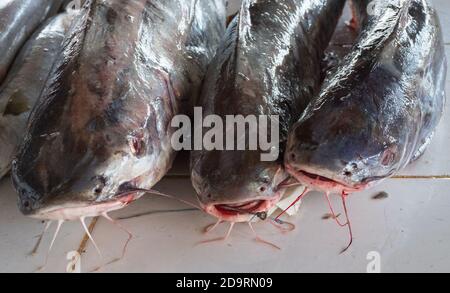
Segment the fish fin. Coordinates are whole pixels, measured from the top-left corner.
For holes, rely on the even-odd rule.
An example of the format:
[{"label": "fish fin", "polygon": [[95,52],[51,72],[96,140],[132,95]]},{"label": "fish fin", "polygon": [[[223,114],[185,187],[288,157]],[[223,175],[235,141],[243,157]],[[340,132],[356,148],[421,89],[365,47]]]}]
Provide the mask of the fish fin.
[{"label": "fish fin", "polygon": [[236,15],[238,16],[239,28],[239,33],[242,37],[241,33],[246,33],[246,30],[242,30],[243,28],[247,28],[251,26],[252,22],[250,11],[250,9],[252,5],[252,1],[248,0],[243,0],[241,6],[241,8]]},{"label": "fish fin", "polygon": [[227,26],[228,28],[223,40],[223,46],[221,46],[221,50],[217,55],[221,57],[221,64],[225,66],[226,70],[229,72],[239,72],[239,69],[241,61],[235,57],[239,55],[240,47],[246,47],[239,44],[245,41],[251,27],[251,16],[249,10],[250,5],[251,7],[251,1],[247,0],[243,0],[240,9],[233,18],[231,18]]}]

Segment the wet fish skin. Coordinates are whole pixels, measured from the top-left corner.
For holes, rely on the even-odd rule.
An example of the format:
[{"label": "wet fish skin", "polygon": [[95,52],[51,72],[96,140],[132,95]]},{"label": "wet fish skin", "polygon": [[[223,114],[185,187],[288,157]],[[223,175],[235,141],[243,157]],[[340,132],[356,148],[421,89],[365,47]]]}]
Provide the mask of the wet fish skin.
[{"label": "wet fish skin", "polygon": [[338,68],[326,80],[320,94],[311,103],[290,134],[285,160],[286,165],[294,175],[306,184],[315,189],[340,192],[351,192],[367,188],[396,173],[421,155],[430,142],[442,115],[445,101],[445,84],[447,65],[439,19],[435,10],[424,0],[380,1],[385,7],[380,14],[368,15],[360,37],[352,51]]},{"label": "wet fish skin", "polygon": [[3,0],[0,4],[0,84],[1,84],[7,74],[9,67],[13,62],[16,55],[18,53],[22,46],[39,25],[49,17],[57,12],[62,3],[62,0]]},{"label": "wet fish skin", "polygon": [[[65,45],[62,58],[58,60],[37,105],[32,114],[26,138],[13,165],[12,171],[14,184],[19,194],[19,207],[24,214],[40,218],[52,217],[70,219],[74,217],[91,216],[113,208],[122,207],[143,194],[135,192],[136,188],[148,189],[161,179],[170,168],[175,155],[170,142],[172,131],[170,124],[173,116],[185,110],[181,109],[198,91],[207,67],[225,30],[225,3],[221,0],[198,0],[192,1],[176,0],[158,1],[138,0],[128,1],[112,0],[106,1],[92,0],[87,2]],[[55,214],[61,209],[65,213]]]},{"label": "wet fish skin", "polygon": [[63,13],[52,18],[45,22],[32,36],[24,46],[18,55],[2,87],[0,87],[0,178],[9,172],[12,160],[17,147],[22,139],[25,132],[29,115],[41,92],[45,85],[46,80],[58,55],[62,49],[63,41],[72,21],[76,15],[75,13]]},{"label": "wet fish skin", "polygon": [[324,59],[322,62],[322,82],[342,61],[351,50],[359,35],[361,26],[360,25],[355,11],[351,4],[352,2],[347,2],[348,4],[345,8],[342,16],[336,29],[333,37],[325,53]]},{"label": "wet fish skin", "polygon": [[63,0],[62,4],[61,5],[61,11],[78,10],[80,10],[84,5],[86,1],[87,0]]},{"label": "wet fish skin", "polygon": [[[223,118],[227,115],[280,115],[280,134],[281,144],[285,143],[289,128],[298,118],[320,86],[321,59],[335,28],[344,5],[345,1],[311,1],[289,0],[277,1],[257,0],[249,1],[245,0],[242,5],[241,10],[230,25],[225,38],[208,72],[199,104],[203,109],[204,115],[216,114]],[[206,211],[217,217],[232,221],[248,221],[248,215],[224,216],[214,206],[221,204],[234,204],[260,200],[266,202],[259,208],[266,210],[280,199],[279,185],[288,177],[282,165],[282,156],[276,162],[261,162],[261,151],[193,151],[191,157],[191,177],[200,202]]]},{"label": "wet fish skin", "polygon": [[[84,0],[63,0],[63,2],[61,6],[62,9],[73,8],[81,8],[84,4]],[[68,6],[70,5],[71,7]]]}]

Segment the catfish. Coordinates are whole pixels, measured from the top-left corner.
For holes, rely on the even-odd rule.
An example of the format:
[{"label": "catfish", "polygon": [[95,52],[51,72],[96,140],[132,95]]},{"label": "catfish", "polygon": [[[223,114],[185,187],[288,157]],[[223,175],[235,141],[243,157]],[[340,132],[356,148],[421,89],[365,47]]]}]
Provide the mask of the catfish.
[{"label": "catfish", "polygon": [[[285,145],[289,129],[298,119],[315,94],[319,92],[321,81],[321,63],[346,1],[326,0],[305,1],[301,0],[244,0],[240,11],[229,26],[225,37],[208,71],[198,106],[202,107],[205,115],[217,115],[225,120],[226,115],[259,116],[277,115],[279,119],[279,139],[282,152]],[[283,166],[283,152],[274,161],[261,161],[262,150],[246,150],[194,150],[191,156],[191,177],[202,208],[207,212],[222,221],[237,222],[251,221],[256,215],[263,215],[279,201],[283,194],[289,175]]]},{"label": "catfish", "polygon": [[290,131],[285,159],[285,165],[290,174],[311,190],[317,190],[325,192],[327,196],[331,193],[337,193],[341,195],[347,219],[346,225],[351,229],[345,200],[349,194],[365,190],[398,173],[421,156],[431,141],[443,113],[445,101],[445,85],[447,64],[440,22],[436,10],[425,0],[376,0],[372,1],[354,1],[355,21],[361,28],[361,33],[351,51],[337,67],[326,79],[319,94],[313,99],[299,120]]},{"label": "catfish", "polygon": [[171,127],[171,120],[177,114],[188,111],[197,96],[208,65],[225,31],[225,2],[221,0],[199,0],[195,1],[175,0],[158,1],[154,0],[87,0],[84,5],[65,42],[64,47],[47,81],[38,103],[32,112],[25,138],[13,163],[12,174],[14,185],[19,195],[18,205],[23,214],[39,219],[62,221],[104,215],[108,212],[122,208],[140,197],[160,180],[171,167],[175,154],[171,144],[171,137],[175,129]]}]

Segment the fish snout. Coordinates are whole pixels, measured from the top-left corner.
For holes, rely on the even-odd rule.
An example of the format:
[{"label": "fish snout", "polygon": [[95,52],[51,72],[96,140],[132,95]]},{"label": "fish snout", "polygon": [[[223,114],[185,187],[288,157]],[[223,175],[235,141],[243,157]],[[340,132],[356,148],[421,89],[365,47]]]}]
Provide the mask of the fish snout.
[{"label": "fish snout", "polygon": [[196,188],[200,200],[204,205],[215,204],[238,203],[247,202],[255,200],[270,200],[274,197],[276,197],[277,187],[272,185],[272,180],[269,178],[260,178],[254,181],[245,183],[233,181],[221,185],[217,184],[206,183],[204,182],[201,188]]},{"label": "fish snout", "polygon": [[259,199],[255,199],[253,200],[230,203],[222,203],[210,204],[203,207],[206,212],[211,215],[223,221],[236,222],[246,222],[250,221],[254,218],[259,217],[257,218],[265,219],[266,213],[269,209],[273,207],[277,200]]},{"label": "fish snout", "polygon": [[247,191],[249,193],[238,193],[218,194],[210,193],[205,195],[202,204],[204,210],[211,215],[224,221],[237,222],[246,222],[256,217],[263,218],[265,213],[273,207],[281,198],[282,192],[274,189],[268,184],[259,184],[253,192]]},{"label": "fish snout", "polygon": [[20,210],[23,214],[27,216],[35,214],[36,211],[39,210],[41,204],[40,200],[42,197],[38,192],[21,179],[21,176],[18,175],[17,168],[17,162],[15,159],[12,163],[12,169],[11,176],[13,185],[18,194],[17,204]]},{"label": "fish snout", "polygon": [[40,196],[34,191],[27,188],[16,187],[16,189],[19,195],[18,198],[18,205],[19,209],[25,216],[29,216],[34,214],[40,207],[40,202],[39,200]]}]

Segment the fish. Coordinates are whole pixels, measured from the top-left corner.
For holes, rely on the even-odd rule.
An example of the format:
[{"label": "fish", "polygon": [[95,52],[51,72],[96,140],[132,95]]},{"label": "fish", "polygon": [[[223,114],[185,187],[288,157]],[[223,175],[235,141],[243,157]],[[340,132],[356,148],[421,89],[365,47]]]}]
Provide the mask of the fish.
[{"label": "fish", "polygon": [[346,195],[367,189],[394,175],[420,157],[430,143],[443,113],[445,102],[445,85],[447,64],[441,27],[437,11],[425,0],[397,0],[383,1],[354,1],[354,9],[358,12],[356,18],[361,26],[361,33],[351,51],[342,62],[326,79],[319,94],[311,102],[299,120],[290,131],[285,158],[285,165],[290,174],[303,184],[314,190]]},{"label": "fish", "polygon": [[184,108],[192,106],[197,96],[208,65],[213,56],[225,31],[226,14],[224,0],[168,0],[164,1],[136,0],[87,0],[71,29],[37,104],[31,113],[25,137],[12,164],[12,179],[18,194],[18,206],[23,214],[38,219],[61,221],[75,220],[104,215],[108,212],[120,209],[144,195],[143,191],[152,188],[169,170],[175,157],[175,152],[171,145],[171,137],[175,129],[170,124],[174,116],[189,110]]},{"label": "fish", "polygon": [[0,4],[0,84],[3,82],[14,59],[23,45],[35,30],[49,17],[55,15],[62,3],[62,0],[2,0]]},{"label": "fish", "polygon": [[[286,142],[289,129],[299,118],[311,99],[320,90],[321,76],[321,61],[345,5],[345,1],[315,0],[311,1],[293,0],[272,1],[266,0],[244,0],[240,11],[231,23],[216,55],[209,68],[198,105],[202,108],[204,115],[217,115],[223,118],[228,115],[257,116],[278,114],[281,150]],[[283,154],[269,162],[261,160],[262,150],[248,150],[243,151],[237,150],[194,150],[191,154],[191,179],[202,209],[211,215],[223,221],[234,222],[247,222],[259,214],[263,214],[279,201],[283,193],[283,185],[290,179],[283,166]]]},{"label": "fish", "polygon": [[0,89],[0,179],[8,173],[15,153],[16,148],[20,143],[26,130],[27,123],[29,115],[32,109],[45,85],[45,82],[59,53],[62,49],[64,39],[72,21],[75,17],[77,13],[62,13],[46,21],[30,38],[25,44],[16,59],[9,72],[8,76]]}]

